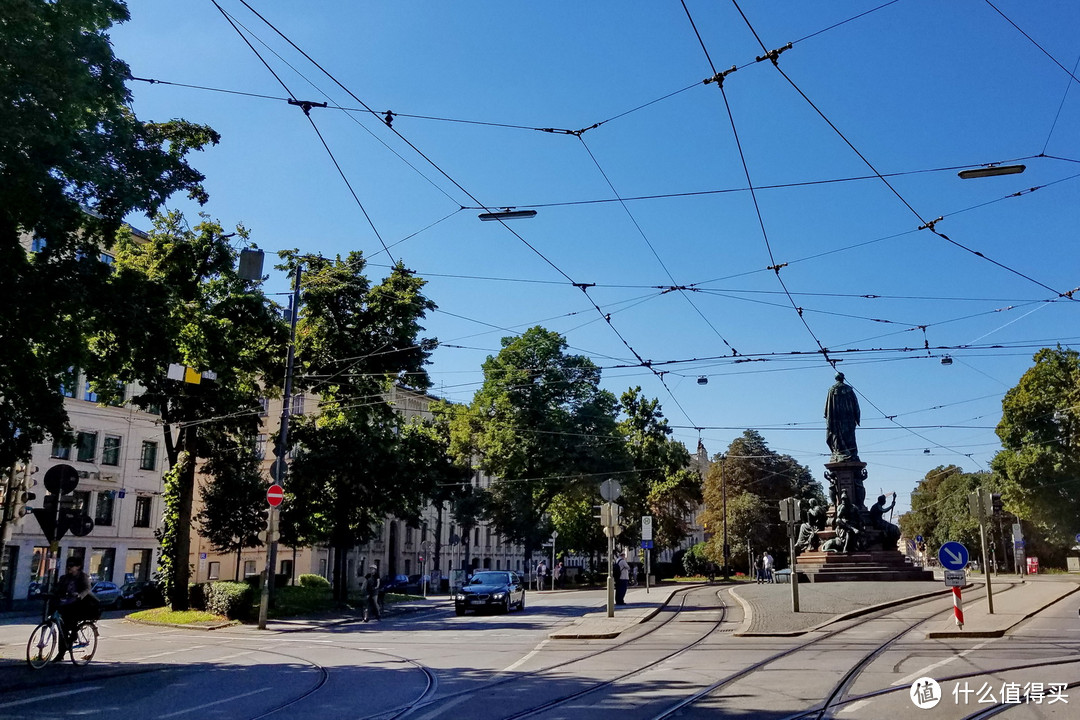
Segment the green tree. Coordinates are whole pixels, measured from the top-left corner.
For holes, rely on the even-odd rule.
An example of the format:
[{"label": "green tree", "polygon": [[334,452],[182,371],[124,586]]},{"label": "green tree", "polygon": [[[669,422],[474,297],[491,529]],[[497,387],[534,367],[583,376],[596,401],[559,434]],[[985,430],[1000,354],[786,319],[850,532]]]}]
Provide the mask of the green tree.
[{"label": "green tree", "polygon": [[911,510],[899,517],[898,523],[905,538],[915,538],[920,536],[933,547],[935,532],[941,520],[943,511],[941,487],[947,478],[963,473],[963,469],[956,465],[938,466],[938,467],[928,472],[916,487],[911,496]]},{"label": "green tree", "polygon": [[226,447],[213,447],[209,452],[210,457],[200,470],[210,479],[200,489],[202,508],[195,518],[200,534],[208,540],[217,552],[235,553],[237,557],[235,581],[240,579],[239,573],[241,553],[246,548],[261,547],[263,543],[259,536],[267,527],[266,480],[261,470],[261,460],[256,456],[253,442],[238,442],[231,438],[218,438],[215,446],[223,443]]},{"label": "green tree", "polygon": [[[70,367],[87,367],[92,361],[86,338],[97,333],[116,307],[107,287],[112,281],[108,266],[98,261],[101,251],[111,246],[124,217],[137,212],[153,215],[174,192],[183,191],[203,202],[202,175],[187,164],[186,155],[218,140],[212,129],[178,120],[161,124],[138,121],[130,109],[131,96],[125,84],[130,75],[128,66],[114,56],[107,32],[112,25],[129,19],[125,3],[115,0],[5,0],[0,25],[0,289],[8,305],[0,320],[5,349],[0,366],[0,467],[29,456],[31,446],[49,437],[62,438],[69,429],[59,386]],[[28,256],[21,240],[31,234],[45,243],[40,251]],[[111,338],[119,347],[140,341],[120,331]],[[123,298],[132,307],[144,298]]]},{"label": "green tree", "polygon": [[770,449],[758,431],[748,430],[730,444],[727,452],[714,458],[705,481],[705,509],[702,519],[713,535],[707,546],[708,557],[718,564],[723,562],[724,492],[726,486],[728,542],[731,547],[730,559],[733,565],[741,566],[746,553],[748,540],[756,554],[767,549],[777,556],[786,555],[788,545],[786,529],[779,517],[779,500],[792,496],[804,502],[813,496],[824,504],[824,494],[820,485],[811,475],[810,470],[788,455],[781,455]]},{"label": "green tree", "polygon": [[[619,402],[625,418],[619,422],[619,430],[625,441],[626,450],[635,473],[626,476],[622,483],[622,504],[626,518],[637,519],[646,514],[653,516],[654,544],[657,549],[678,547],[688,534],[694,511],[702,499],[702,477],[689,467],[690,456],[684,445],[669,438],[672,432],[657,399],[648,400],[642,397],[640,386],[624,392]],[[634,544],[640,538],[640,524],[635,522],[627,526],[620,540]]]},{"label": "green tree", "polygon": [[423,437],[402,432],[403,421],[387,400],[396,383],[421,391],[429,385],[424,367],[435,341],[421,339],[420,319],[435,306],[421,294],[424,282],[398,263],[386,279],[373,286],[364,274],[365,262],[360,252],[333,259],[297,256],[294,252],[283,253],[286,268],[291,269],[299,262],[305,264],[302,285],[303,304],[297,329],[298,387],[321,395],[320,414],[299,418],[290,433],[291,446],[298,448],[286,487],[289,503],[283,520],[292,524],[288,534],[326,543],[336,549],[333,585],[336,600],[345,602],[348,586],[346,575],[348,549],[370,538],[373,529],[389,514],[415,520],[438,478],[423,461],[435,452],[411,459]]},{"label": "green tree", "polygon": [[456,414],[451,423],[451,450],[463,461],[476,462],[480,470],[493,478],[489,489],[488,516],[496,528],[511,541],[523,544],[527,560],[552,531],[551,522],[544,517],[555,497],[577,484],[589,483],[595,486],[604,473],[627,468],[621,443],[615,441],[617,402],[612,394],[599,388],[600,370],[586,357],[566,354],[566,341],[558,334],[536,326],[518,337],[504,338],[498,356],[489,356],[483,365],[484,382],[466,411]]},{"label": "green tree", "polygon": [[992,469],[1003,478],[1003,499],[1007,509],[1035,525],[1059,551],[1071,545],[1080,511],[1080,352],[1059,348],[1044,348],[1034,355],[1034,365],[1025,372],[1016,386],[1006,393],[1002,403],[1002,418],[996,431],[1004,447],[992,460]]},{"label": "green tree", "polygon": [[[164,582],[173,609],[188,608],[189,554],[195,474],[199,459],[213,457],[215,449],[230,448],[220,437],[255,437],[260,423],[260,399],[267,394],[263,382],[277,386],[282,370],[287,328],[256,282],[241,279],[236,272],[237,255],[219,224],[205,219],[192,229],[178,212],[156,218],[153,231],[144,239],[121,233],[110,288],[115,303],[109,320],[89,342],[95,354],[91,367],[96,377],[109,379],[98,388],[103,395],[116,388],[111,378],[138,382],[143,391],[131,399],[136,406],[161,414],[165,447],[171,471],[165,475],[165,512],[159,536],[162,541],[161,568]],[[217,374],[215,379],[193,384],[167,378],[168,366],[173,363]],[[131,344],[116,341],[121,332],[139,341]],[[242,226],[235,231],[242,239],[248,236]]]}]

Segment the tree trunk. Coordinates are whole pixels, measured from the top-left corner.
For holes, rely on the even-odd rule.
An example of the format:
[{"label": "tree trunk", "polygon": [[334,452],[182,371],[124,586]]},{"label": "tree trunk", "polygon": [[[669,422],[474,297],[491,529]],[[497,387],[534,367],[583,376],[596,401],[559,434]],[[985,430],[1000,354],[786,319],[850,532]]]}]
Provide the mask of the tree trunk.
[{"label": "tree trunk", "polygon": [[178,497],[177,520],[175,528],[175,555],[173,559],[173,580],[170,606],[175,611],[189,610],[189,598],[188,587],[190,580],[190,531],[192,524],[192,506],[195,480],[197,443],[197,427],[189,426],[182,431],[182,454],[187,456],[181,459],[181,471],[178,476]]},{"label": "tree trunk", "polygon": [[237,555],[235,567],[234,577],[234,581],[239,582],[240,576],[239,578],[241,559],[242,547],[237,546]]},{"label": "tree trunk", "polygon": [[[443,507],[444,503],[440,501],[436,505],[437,514],[436,518],[434,547],[431,568],[432,569],[439,569],[441,573],[441,539],[443,524]],[[439,592],[440,588],[435,588],[433,592]],[[431,569],[427,574],[431,575]]]}]

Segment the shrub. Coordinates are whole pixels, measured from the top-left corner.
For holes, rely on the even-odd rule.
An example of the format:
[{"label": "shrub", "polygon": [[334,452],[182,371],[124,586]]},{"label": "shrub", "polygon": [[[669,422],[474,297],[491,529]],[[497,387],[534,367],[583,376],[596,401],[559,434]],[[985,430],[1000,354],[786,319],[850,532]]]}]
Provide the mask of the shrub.
[{"label": "shrub", "polygon": [[206,592],[206,610],[214,614],[224,616],[230,619],[245,619],[250,612],[253,602],[253,589],[245,583],[229,582],[215,582],[210,584]]},{"label": "shrub", "polygon": [[314,574],[301,574],[298,579],[299,585],[302,587],[319,588],[330,588],[330,583],[327,579],[320,575]]},{"label": "shrub", "polygon": [[194,610],[202,611],[206,611],[206,601],[207,583],[197,583],[188,586],[189,607]]}]

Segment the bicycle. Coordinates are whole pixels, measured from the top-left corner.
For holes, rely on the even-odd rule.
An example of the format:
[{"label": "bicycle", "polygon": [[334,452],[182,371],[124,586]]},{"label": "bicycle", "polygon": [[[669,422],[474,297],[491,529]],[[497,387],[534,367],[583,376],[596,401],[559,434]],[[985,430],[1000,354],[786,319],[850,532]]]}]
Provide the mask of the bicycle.
[{"label": "bicycle", "polygon": [[28,665],[34,669],[40,669],[52,661],[62,659],[64,650],[57,651],[62,641],[72,663],[78,666],[84,666],[90,662],[96,652],[98,640],[98,631],[95,620],[86,619],[78,621],[70,642],[65,639],[66,630],[61,615],[57,609],[43,622],[35,627],[28,640],[26,658]]}]

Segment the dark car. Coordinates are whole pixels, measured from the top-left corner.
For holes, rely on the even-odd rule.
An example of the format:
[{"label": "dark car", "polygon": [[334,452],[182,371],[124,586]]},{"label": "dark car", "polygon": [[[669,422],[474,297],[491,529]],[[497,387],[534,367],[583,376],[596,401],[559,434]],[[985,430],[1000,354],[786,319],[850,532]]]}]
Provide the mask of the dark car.
[{"label": "dark car", "polygon": [[164,604],[164,598],[158,586],[153,581],[133,581],[127,583],[120,588],[120,601],[121,607],[133,607],[137,608],[150,607],[158,607]]},{"label": "dark car", "polygon": [[115,607],[120,600],[121,596],[121,590],[116,584],[106,581],[99,581],[92,586],[91,591],[98,601],[102,608],[106,608]]},{"label": "dark car", "polygon": [[464,615],[467,610],[497,609],[508,613],[514,607],[524,611],[525,605],[525,588],[521,578],[517,573],[506,571],[480,571],[474,573],[470,579],[455,595],[455,611],[458,616]]}]

